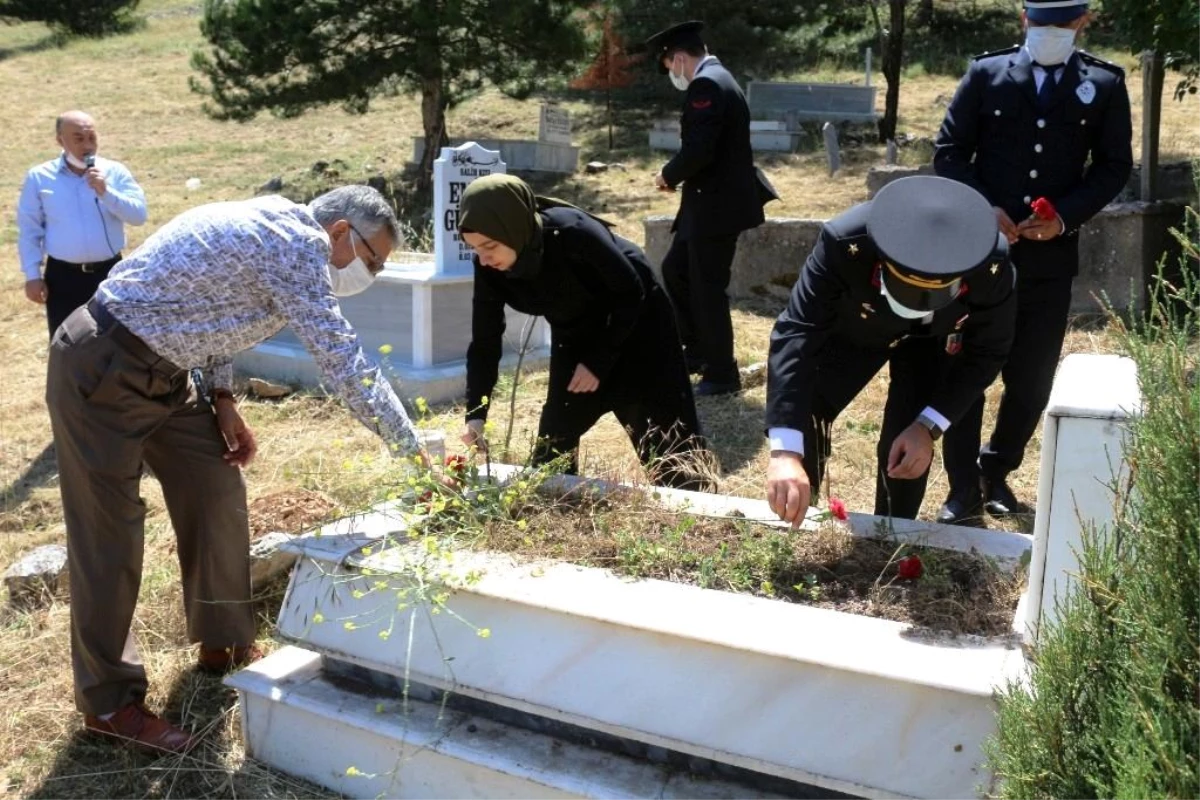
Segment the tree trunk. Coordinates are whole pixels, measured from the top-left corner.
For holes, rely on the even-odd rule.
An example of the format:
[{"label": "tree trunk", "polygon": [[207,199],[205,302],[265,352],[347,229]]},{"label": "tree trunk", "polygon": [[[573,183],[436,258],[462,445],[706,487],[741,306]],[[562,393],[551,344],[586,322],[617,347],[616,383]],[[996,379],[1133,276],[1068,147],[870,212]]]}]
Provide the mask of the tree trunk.
[{"label": "tree trunk", "polygon": [[606,88],[606,101],[608,129],[608,149],[611,153],[614,147],[613,117],[612,94],[612,90],[611,85]]},{"label": "tree trunk", "polygon": [[433,164],[440,153],[440,149],[449,143],[445,118],[446,106],[442,76],[439,68],[437,74],[429,75],[423,80],[421,103],[425,147],[419,167],[418,190],[429,190],[432,185],[432,176]]},{"label": "tree trunk", "polygon": [[885,144],[889,141],[895,139],[896,133],[903,52],[903,40],[905,24],[905,9],[907,0],[889,0],[890,17],[887,32],[881,32],[882,63],[881,68],[887,82],[887,89],[885,97],[885,112],[878,125],[880,142]]}]

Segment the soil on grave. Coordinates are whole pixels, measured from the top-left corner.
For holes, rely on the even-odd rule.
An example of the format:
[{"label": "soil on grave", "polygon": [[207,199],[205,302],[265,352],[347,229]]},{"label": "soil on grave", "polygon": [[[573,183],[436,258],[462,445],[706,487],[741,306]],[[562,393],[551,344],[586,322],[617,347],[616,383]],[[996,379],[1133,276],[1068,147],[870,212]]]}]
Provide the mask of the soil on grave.
[{"label": "soil on grave", "polygon": [[277,531],[292,534],[298,534],[330,519],[337,505],[326,496],[318,492],[301,489],[291,489],[259,497],[248,505],[251,542],[256,541],[264,534]]},{"label": "soil on grave", "polygon": [[[796,531],[771,527],[736,518],[708,518],[664,511],[645,502],[575,499],[524,504],[511,515],[487,521],[471,546],[534,560],[547,559],[606,568],[630,577],[653,578],[754,595],[908,623],[931,632],[955,635],[1004,636],[1011,634],[1011,624],[1024,582],[1024,569],[1011,573],[982,556],[852,536],[842,524],[832,520],[815,531]],[[918,580],[900,579],[896,562],[908,555],[919,555],[924,572]]]}]

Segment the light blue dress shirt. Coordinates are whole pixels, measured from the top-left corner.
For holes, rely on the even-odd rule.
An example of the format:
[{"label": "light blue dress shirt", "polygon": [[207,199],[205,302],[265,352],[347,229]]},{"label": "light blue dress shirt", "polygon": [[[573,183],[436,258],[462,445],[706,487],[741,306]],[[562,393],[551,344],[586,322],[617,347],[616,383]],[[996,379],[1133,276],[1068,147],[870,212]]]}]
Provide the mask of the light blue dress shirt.
[{"label": "light blue dress shirt", "polygon": [[40,279],[42,261],[48,256],[71,263],[89,263],[110,260],[125,246],[124,224],[141,225],[148,219],[144,193],[127,168],[118,162],[98,157],[95,164],[106,181],[106,193],[101,197],[91,188],[84,177],[77,175],[68,168],[64,155],[30,169],[23,184],[17,209],[19,259],[26,280]]}]

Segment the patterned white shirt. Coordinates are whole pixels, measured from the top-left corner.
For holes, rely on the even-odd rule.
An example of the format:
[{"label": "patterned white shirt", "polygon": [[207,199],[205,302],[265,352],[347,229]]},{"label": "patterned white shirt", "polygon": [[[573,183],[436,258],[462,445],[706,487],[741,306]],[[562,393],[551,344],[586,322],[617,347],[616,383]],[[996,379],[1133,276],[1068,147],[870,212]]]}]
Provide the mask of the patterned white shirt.
[{"label": "patterned white shirt", "polygon": [[230,388],[232,381],[232,358],[236,353],[251,348],[289,325],[312,356],[327,383],[340,395],[363,424],[380,435],[397,456],[417,450],[417,435],[400,401],[377,365],[365,357],[355,332],[341,312],[327,272],[331,247],[327,234],[307,208],[277,195],[242,201],[209,204],[184,212],[155,232],[145,243],[118,264],[96,292],[108,311],[159,355],[184,369],[203,368],[213,387]]}]

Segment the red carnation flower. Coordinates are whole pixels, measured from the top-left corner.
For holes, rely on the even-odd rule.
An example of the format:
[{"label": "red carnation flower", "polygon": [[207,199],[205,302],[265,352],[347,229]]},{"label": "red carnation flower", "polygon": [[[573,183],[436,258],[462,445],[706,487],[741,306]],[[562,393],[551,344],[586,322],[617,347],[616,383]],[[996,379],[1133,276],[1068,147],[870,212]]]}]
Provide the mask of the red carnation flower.
[{"label": "red carnation flower", "polygon": [[829,513],[838,520],[845,521],[849,518],[845,503],[840,499],[832,496],[829,500]]},{"label": "red carnation flower", "polygon": [[911,555],[901,559],[897,563],[898,571],[898,575],[901,579],[908,580],[915,580],[921,578],[923,571],[923,564],[919,556],[915,555]]},{"label": "red carnation flower", "polygon": [[429,513],[432,509],[434,495],[432,490],[425,490],[419,497],[415,506],[415,510],[419,513]]},{"label": "red carnation flower", "polygon": [[1043,220],[1055,220],[1058,216],[1055,208],[1051,201],[1044,197],[1039,197],[1031,205],[1033,213],[1039,218]]},{"label": "red carnation flower", "polygon": [[445,461],[446,471],[452,476],[459,479],[464,477],[468,468],[468,464],[466,456],[459,454],[445,456]]}]

